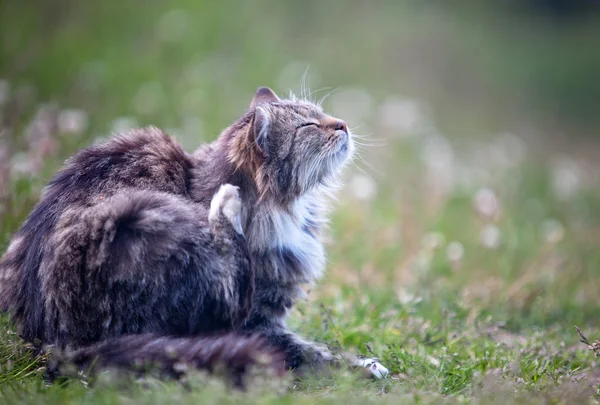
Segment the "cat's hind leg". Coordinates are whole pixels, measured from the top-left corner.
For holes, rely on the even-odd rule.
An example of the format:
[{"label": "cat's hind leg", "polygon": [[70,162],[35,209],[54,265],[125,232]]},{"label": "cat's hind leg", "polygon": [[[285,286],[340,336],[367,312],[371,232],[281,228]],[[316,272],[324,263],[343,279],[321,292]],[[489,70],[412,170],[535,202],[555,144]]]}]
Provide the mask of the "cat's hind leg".
[{"label": "cat's hind leg", "polygon": [[85,344],[120,334],[156,332],[175,335],[234,328],[241,326],[250,311],[254,286],[253,272],[243,236],[238,233],[229,218],[235,218],[237,193],[223,193],[212,220],[208,220],[208,213],[201,206],[176,196],[163,193],[131,190],[105,199],[92,207],[73,207],[63,214],[47,243],[39,274],[44,298],[46,335],[49,342]]}]

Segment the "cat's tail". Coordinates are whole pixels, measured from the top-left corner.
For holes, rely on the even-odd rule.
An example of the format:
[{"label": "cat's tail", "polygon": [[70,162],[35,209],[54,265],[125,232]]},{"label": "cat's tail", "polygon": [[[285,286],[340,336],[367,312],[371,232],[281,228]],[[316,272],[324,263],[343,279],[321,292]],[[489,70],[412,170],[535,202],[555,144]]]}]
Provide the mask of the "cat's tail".
[{"label": "cat's tail", "polygon": [[266,339],[259,335],[246,336],[232,332],[220,335],[195,337],[166,337],[153,334],[129,335],[108,340],[83,348],[68,352],[53,353],[51,357],[52,361],[48,368],[51,379],[71,368],[93,374],[101,370],[114,369],[141,373],[158,371],[160,375],[178,378],[193,370],[201,370],[227,377],[235,386],[244,387],[245,376],[253,369],[260,369],[281,377],[286,371],[283,353],[267,343]]}]

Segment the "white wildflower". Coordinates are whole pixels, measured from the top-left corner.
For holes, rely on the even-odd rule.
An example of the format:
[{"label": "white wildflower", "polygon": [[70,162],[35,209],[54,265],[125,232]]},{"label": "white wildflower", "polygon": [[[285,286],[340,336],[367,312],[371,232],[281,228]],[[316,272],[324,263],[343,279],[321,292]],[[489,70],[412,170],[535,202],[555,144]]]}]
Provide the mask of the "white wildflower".
[{"label": "white wildflower", "polygon": [[398,294],[397,294],[399,302],[403,305],[412,304],[410,303],[415,304],[421,302],[423,298],[413,295],[415,294],[410,293],[407,289],[401,288],[398,292]]},{"label": "white wildflower", "polygon": [[356,199],[362,200],[371,201],[375,196],[377,192],[377,186],[375,182],[369,177],[362,174],[358,174],[353,177],[350,181],[349,187]]},{"label": "white wildflower", "polygon": [[464,253],[464,247],[460,242],[454,241],[450,243],[449,243],[447,247],[447,251],[446,252],[448,260],[452,262],[458,262],[463,259]]},{"label": "white wildflower", "polygon": [[569,199],[581,189],[583,181],[583,171],[577,162],[571,158],[565,156],[561,156],[554,159],[551,167],[554,192],[558,198],[565,200]]},{"label": "white wildflower", "polygon": [[440,360],[432,356],[428,355],[427,358],[431,365],[433,365],[435,367],[439,367],[441,363]]},{"label": "white wildflower", "polygon": [[18,153],[14,154],[10,162],[11,171],[11,175],[16,178],[20,178],[25,177],[33,172],[35,168],[33,166],[31,157],[27,153],[23,152]]},{"label": "white wildflower", "polygon": [[474,206],[478,213],[488,218],[493,218],[499,213],[500,207],[499,201],[494,191],[488,188],[483,188],[478,190],[474,198]]},{"label": "white wildflower", "polygon": [[494,225],[488,223],[482,230],[480,234],[480,238],[482,245],[488,248],[492,249],[496,249],[500,245],[501,239],[501,233],[499,229]]},{"label": "white wildflower", "polygon": [[60,112],[57,121],[58,129],[60,133],[69,134],[74,134],[78,135],[83,133],[87,129],[88,125],[88,116],[86,112],[81,110],[75,109],[67,109]]},{"label": "white wildflower", "polygon": [[379,108],[379,122],[387,129],[391,130],[400,135],[415,135],[421,127],[424,120],[424,116],[420,104],[414,100],[395,96],[387,99],[383,102]]},{"label": "white wildflower", "polygon": [[138,127],[138,122],[135,117],[130,117],[124,116],[126,117],[118,117],[111,123],[111,127],[110,132],[115,133],[124,132],[132,129]]},{"label": "white wildflower", "polygon": [[423,248],[430,250],[435,250],[441,248],[445,243],[445,239],[444,235],[440,232],[430,232],[425,234],[421,241]]},{"label": "white wildflower", "polygon": [[433,189],[436,194],[446,195],[451,192],[455,184],[455,175],[454,152],[449,142],[440,134],[428,135],[423,141],[420,156],[427,169],[426,173],[429,186]]}]

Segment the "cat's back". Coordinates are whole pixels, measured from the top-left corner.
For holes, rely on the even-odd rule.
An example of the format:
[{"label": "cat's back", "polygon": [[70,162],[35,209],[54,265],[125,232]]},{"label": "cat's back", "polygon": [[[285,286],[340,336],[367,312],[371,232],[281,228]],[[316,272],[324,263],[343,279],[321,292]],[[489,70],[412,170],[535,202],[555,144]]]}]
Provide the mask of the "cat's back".
[{"label": "cat's back", "polygon": [[123,188],[155,190],[180,195],[186,195],[189,181],[189,171],[192,166],[192,160],[172,137],[155,127],[147,127],[116,135],[103,143],[81,150],[66,162],[65,166],[49,184],[44,195],[51,194],[56,189],[72,188],[77,195],[83,198],[87,194],[96,192],[111,194]]}]

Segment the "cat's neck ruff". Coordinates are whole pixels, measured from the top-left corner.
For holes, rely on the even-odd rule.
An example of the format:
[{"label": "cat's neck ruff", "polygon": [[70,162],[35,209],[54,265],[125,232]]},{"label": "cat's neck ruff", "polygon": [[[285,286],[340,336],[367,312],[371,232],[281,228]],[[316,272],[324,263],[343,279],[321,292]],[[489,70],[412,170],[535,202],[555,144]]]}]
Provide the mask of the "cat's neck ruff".
[{"label": "cat's neck ruff", "polygon": [[[298,262],[299,274],[290,274],[285,271],[264,275],[265,277],[276,279],[280,282],[289,283],[312,283],[321,276],[325,266],[325,253],[321,237],[322,228],[327,224],[326,196],[322,190],[315,189],[297,198],[286,208],[266,202],[257,204],[247,231],[247,239],[252,252],[274,252],[282,254],[290,254]],[[258,276],[262,269],[256,269]]]}]

